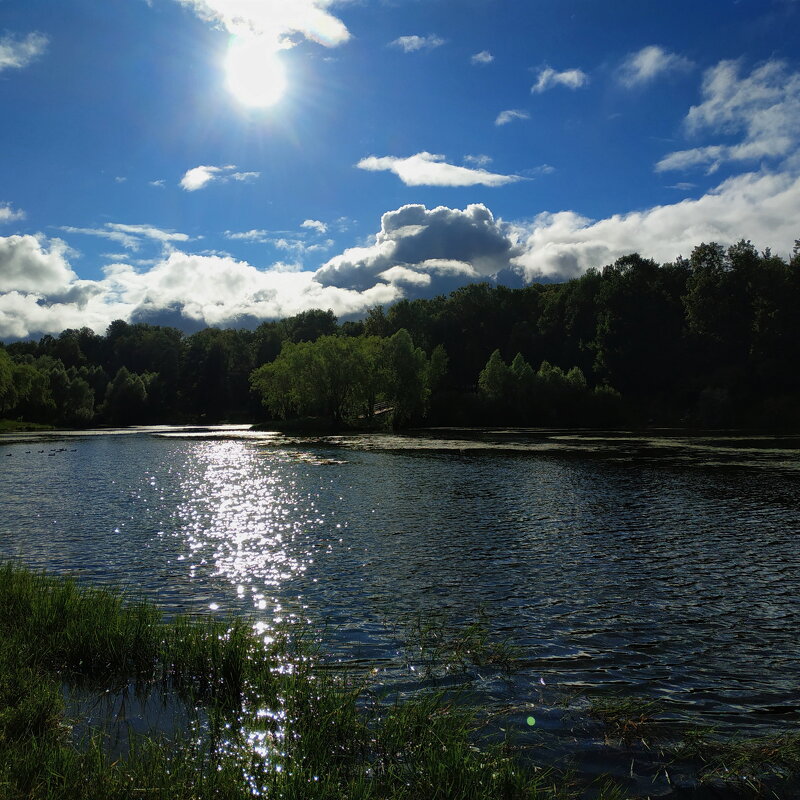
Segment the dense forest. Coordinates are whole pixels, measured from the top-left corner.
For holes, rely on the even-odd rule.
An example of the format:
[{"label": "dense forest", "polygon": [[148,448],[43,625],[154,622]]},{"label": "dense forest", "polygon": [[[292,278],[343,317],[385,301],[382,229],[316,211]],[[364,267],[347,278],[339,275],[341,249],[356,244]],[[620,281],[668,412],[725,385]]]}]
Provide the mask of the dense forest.
[{"label": "dense forest", "polygon": [[743,241],[726,249],[714,243],[697,246],[689,258],[661,265],[634,254],[563,284],[535,284],[519,289],[471,283],[448,295],[372,308],[363,320],[338,322],[332,311],[314,310],[247,330],[209,328],[189,336],[173,328],[114,321],[102,336],[86,328],[0,346],[0,417],[67,426],[111,424],[319,419],[335,425],[357,424],[554,425],[665,424],[798,427],[800,415],[800,240],[788,261]]}]

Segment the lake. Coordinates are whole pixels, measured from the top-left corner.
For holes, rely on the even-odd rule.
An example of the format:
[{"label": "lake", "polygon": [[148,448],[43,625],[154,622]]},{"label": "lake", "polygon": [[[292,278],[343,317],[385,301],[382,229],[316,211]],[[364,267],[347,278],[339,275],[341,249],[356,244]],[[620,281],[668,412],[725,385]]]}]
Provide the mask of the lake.
[{"label": "lake", "polygon": [[[800,546],[800,438],[715,434],[437,430],[406,436],[371,434],[309,438],[231,428],[146,430],[0,436],[0,557],[98,584],[117,586],[155,601],[168,612],[249,613],[265,634],[282,620],[309,619],[331,659],[357,671],[373,671],[377,683],[409,692],[431,680],[404,645],[421,622],[456,627],[482,619],[495,639],[513,644],[521,666],[509,675],[493,667],[475,668],[469,675],[472,690],[499,729],[522,737],[550,735],[553,761],[582,752],[577,762],[585,771],[612,763],[607,741],[589,724],[575,726],[592,693],[662,698],[676,722],[752,734],[788,729],[800,722]],[[527,731],[524,720],[535,712],[537,729]]]}]

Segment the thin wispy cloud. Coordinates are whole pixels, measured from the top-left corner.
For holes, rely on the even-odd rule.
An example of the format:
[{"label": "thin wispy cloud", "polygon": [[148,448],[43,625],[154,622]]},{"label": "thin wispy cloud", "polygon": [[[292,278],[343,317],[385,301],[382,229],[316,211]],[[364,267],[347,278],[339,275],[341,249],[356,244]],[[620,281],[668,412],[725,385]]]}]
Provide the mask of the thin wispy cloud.
[{"label": "thin wispy cloud", "polygon": [[431,50],[446,44],[445,40],[435,34],[431,34],[426,36],[411,35],[401,36],[389,43],[389,46],[401,49],[406,53],[416,52],[423,50]]},{"label": "thin wispy cloud", "polygon": [[557,170],[553,166],[545,163],[541,165],[520,171],[523,176],[533,178],[545,175],[553,174]]},{"label": "thin wispy cloud", "polygon": [[264,243],[268,241],[270,237],[270,232],[263,229],[250,229],[252,230],[239,232],[228,231],[224,231],[224,235],[228,240]]},{"label": "thin wispy cloud", "polygon": [[260,177],[260,172],[253,171],[243,172],[237,171],[236,165],[219,166],[201,165],[186,171],[180,182],[180,186],[186,191],[193,192],[204,188],[213,182],[222,183],[232,181],[246,182]]},{"label": "thin wispy cloud", "polygon": [[723,61],[704,74],[702,90],[703,102],[689,110],[684,122],[687,133],[695,137],[705,133],[729,137],[739,134],[741,138],[736,144],[708,144],[667,154],[656,165],[656,171],[683,170],[703,166],[708,173],[714,173],[723,163],[762,160],[777,161],[795,156],[800,142],[800,72],[791,72],[784,61],[770,61],[756,68],[747,76],[741,76],[742,64],[737,61]]},{"label": "thin wispy cloud", "polygon": [[45,52],[49,42],[48,37],[38,32],[33,32],[22,37],[11,35],[0,36],[0,72],[9,69],[20,69],[28,66]]},{"label": "thin wispy cloud", "polygon": [[484,50],[479,52],[472,55],[470,60],[473,65],[486,65],[491,63],[496,59],[488,50]]},{"label": "thin wispy cloud", "polygon": [[531,88],[531,93],[541,93],[550,89],[560,86],[575,90],[588,84],[589,80],[589,76],[580,69],[576,68],[565,70],[560,72],[550,67],[545,67],[539,71],[536,82]]},{"label": "thin wispy cloud", "polygon": [[356,166],[360,169],[371,171],[389,171],[395,173],[407,186],[439,186],[460,187],[480,185],[491,187],[496,187],[522,180],[521,176],[492,173],[480,168],[474,169],[447,163],[444,156],[425,152],[421,152],[406,158],[370,156],[359,161]]},{"label": "thin wispy cloud", "polygon": [[140,249],[144,240],[156,241],[164,245],[175,242],[190,242],[190,237],[186,234],[174,231],[161,229],[154,226],[133,224],[115,223],[106,223],[102,228],[63,226],[58,229],[64,232],[97,237],[118,243],[128,250],[135,251]]},{"label": "thin wispy cloud", "polygon": [[688,59],[675,53],[668,52],[659,46],[651,45],[631,54],[623,61],[618,70],[618,81],[627,88],[635,88],[649,83],[661,76],[677,72],[684,72],[690,70],[694,64]]},{"label": "thin wispy cloud", "polygon": [[495,120],[495,126],[501,126],[506,125],[515,120],[526,120],[530,118],[529,113],[523,110],[515,109],[510,109],[500,112]]},{"label": "thin wispy cloud", "polygon": [[[299,259],[308,254],[327,251],[333,246],[334,242],[330,239],[323,241],[307,241],[305,231],[299,234],[285,231],[269,231],[265,229],[250,229],[252,230],[239,232],[225,231],[224,235],[228,240],[269,245],[279,250],[290,252]],[[314,220],[305,220],[312,225],[301,224],[301,228],[313,230],[317,234],[325,233],[328,228],[324,224]]]},{"label": "thin wispy cloud", "polygon": [[470,154],[464,156],[463,160],[465,163],[473,165],[477,167],[485,167],[492,163],[493,159],[489,155],[483,154]]},{"label": "thin wispy cloud", "polygon": [[696,184],[689,182],[679,182],[675,184],[665,187],[667,188],[680,191],[689,191],[696,188]]}]

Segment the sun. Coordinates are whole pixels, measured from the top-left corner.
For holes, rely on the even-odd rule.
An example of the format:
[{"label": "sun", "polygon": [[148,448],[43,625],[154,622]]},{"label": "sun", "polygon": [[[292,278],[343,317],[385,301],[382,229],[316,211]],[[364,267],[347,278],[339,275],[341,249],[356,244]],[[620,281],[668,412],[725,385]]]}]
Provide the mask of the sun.
[{"label": "sun", "polygon": [[236,37],[231,41],[226,60],[227,86],[236,99],[244,105],[257,108],[271,106],[278,102],[284,94],[287,83],[283,65],[274,49],[270,47],[264,39],[245,39]]}]

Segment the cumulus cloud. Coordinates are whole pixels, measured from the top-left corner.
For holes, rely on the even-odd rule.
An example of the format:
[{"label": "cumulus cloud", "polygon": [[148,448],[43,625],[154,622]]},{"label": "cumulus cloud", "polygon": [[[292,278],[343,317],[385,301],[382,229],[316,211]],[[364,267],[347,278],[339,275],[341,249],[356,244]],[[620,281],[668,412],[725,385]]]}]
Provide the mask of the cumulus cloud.
[{"label": "cumulus cloud", "polygon": [[739,162],[763,159],[780,159],[796,153],[800,139],[800,73],[790,71],[784,62],[773,60],[759,66],[745,77],[741,76],[741,63],[737,61],[724,61],[705,72],[702,89],[703,102],[690,109],[684,123],[688,134],[696,135],[706,132],[728,136],[740,135],[741,140],[734,144],[712,144],[669,153],[656,164],[656,171],[681,170],[703,166],[711,174],[726,162]]},{"label": "cumulus cloud", "polygon": [[[43,247],[30,249],[40,268],[38,285],[29,268],[7,270],[6,250],[16,244],[0,237],[0,287],[6,287],[0,297],[0,338],[9,339],[44,333],[57,333],[65,328],[87,326],[101,333],[113,319],[181,325],[186,329],[196,329],[211,325],[226,326],[256,324],[258,320],[282,318],[312,308],[331,308],[340,316],[363,313],[372,305],[392,302],[403,294],[396,285],[381,283],[364,292],[323,286],[313,278],[313,273],[292,271],[294,267],[281,264],[277,269],[262,270],[230,257],[211,255],[193,255],[174,251],[149,270],[140,272],[125,264],[113,264],[105,268],[105,277],[98,281],[78,281],[71,272],[72,283],[64,284],[48,259],[58,256],[58,246],[52,243],[49,254]],[[9,285],[8,276],[27,274],[27,279]]]},{"label": "cumulus cloud", "polygon": [[492,63],[495,60],[493,55],[487,50],[483,50],[471,56],[471,63],[475,65],[484,65]]},{"label": "cumulus cloud", "polygon": [[445,40],[435,34],[431,34],[426,36],[411,35],[401,36],[389,43],[389,46],[396,47],[407,53],[423,50],[432,50],[445,44]]},{"label": "cumulus cloud", "polygon": [[324,222],[317,220],[307,219],[302,222],[301,227],[304,228],[313,230],[320,234],[324,234],[328,231],[328,226]]},{"label": "cumulus cloud", "polygon": [[185,173],[180,182],[181,187],[187,191],[196,191],[203,188],[209,183],[217,178],[222,171],[221,167],[201,165],[190,169]]},{"label": "cumulus cloud", "polygon": [[191,8],[201,18],[217,25],[237,36],[261,38],[266,46],[272,43],[275,48],[291,46],[294,42],[293,37],[297,35],[329,47],[340,45],[349,40],[350,34],[343,22],[329,12],[330,7],[336,4],[335,0],[238,0],[177,0],[182,4]]},{"label": "cumulus cloud", "polygon": [[407,186],[438,186],[459,187],[481,185],[492,187],[503,185],[521,180],[521,176],[492,173],[481,168],[475,169],[450,164],[445,161],[445,156],[422,152],[406,158],[370,156],[359,161],[356,166],[361,169],[371,171],[389,171],[395,173]]},{"label": "cumulus cloud", "polygon": [[390,303],[404,297],[430,296],[450,291],[466,283],[485,280],[513,285],[544,278],[565,279],[579,275],[591,267],[601,267],[634,250],[663,263],[688,254],[700,242],[714,240],[726,245],[745,237],[761,248],[769,246],[782,255],[790,254],[796,235],[796,209],[800,207],[800,178],[796,174],[759,171],[730,178],[702,197],[593,221],[571,210],[540,214],[528,221],[510,223],[496,218],[484,205],[471,205],[463,209],[409,205],[383,214],[380,230],[369,245],[349,249],[329,260],[315,272],[303,271],[289,258],[263,270],[226,254],[167,251],[152,265],[138,267],[112,259],[100,281],[79,280],[69,265],[66,243],[29,236],[0,237],[0,339],[21,338],[86,325],[101,333],[113,319],[178,325],[189,331],[209,325],[242,326],[291,315],[312,308],[331,308],[340,316],[364,314],[373,305]]},{"label": "cumulus cloud", "polygon": [[25,218],[25,212],[21,210],[15,210],[10,203],[0,203],[0,224],[18,221]]},{"label": "cumulus cloud", "polygon": [[515,109],[511,109],[500,112],[495,121],[495,125],[500,126],[505,125],[515,120],[522,120],[529,119],[530,117],[529,113],[523,110]]},{"label": "cumulus cloud", "polygon": [[152,240],[165,245],[175,242],[190,242],[190,237],[183,233],[167,230],[163,230],[151,225],[147,225],[116,223],[107,223],[101,228],[88,228],[68,226],[62,226],[59,230],[69,233],[94,236],[107,239],[116,242],[129,250],[136,251],[140,249],[144,240]]},{"label": "cumulus cloud", "polygon": [[53,239],[48,249],[39,238],[28,235],[13,235],[9,237],[0,237],[0,292],[34,292],[53,293],[63,291],[76,277],[66,260],[67,246],[62,240]]},{"label": "cumulus cloud", "polygon": [[10,35],[0,37],[0,72],[9,69],[18,69],[26,67],[44,53],[50,40],[44,35],[38,32],[34,32],[22,37]]},{"label": "cumulus cloud", "polygon": [[667,51],[658,45],[647,46],[636,52],[629,54],[619,67],[618,78],[621,84],[627,88],[634,88],[649,83],[664,74],[691,69],[692,63],[689,59]]},{"label": "cumulus cloud", "polygon": [[552,88],[559,86],[563,86],[574,90],[582,87],[588,84],[589,78],[587,74],[580,69],[574,68],[559,72],[549,67],[545,67],[539,71],[536,83],[531,88],[531,93],[541,93]]},{"label": "cumulus cloud", "polygon": [[260,176],[260,172],[251,171],[247,172],[238,172],[236,165],[219,166],[201,165],[186,171],[180,182],[180,186],[186,191],[193,192],[204,188],[212,182],[224,183],[231,180],[245,182],[256,179]]},{"label": "cumulus cloud", "polygon": [[503,224],[495,220],[488,208],[481,204],[470,205],[463,211],[442,206],[429,210],[424,205],[405,205],[382,216],[380,231],[371,246],[351,248],[330,260],[317,271],[316,280],[323,285],[365,290],[388,276],[404,276],[404,282],[408,283],[409,270],[424,275],[432,273],[441,274],[446,264],[446,274],[474,277],[495,275],[509,267],[511,257],[517,254],[514,242]]},{"label": "cumulus cloud", "polygon": [[759,171],[730,178],[702,197],[638,212],[617,215],[598,221],[588,219],[572,211],[542,214],[517,233],[525,252],[513,261],[530,281],[543,277],[568,278],[578,276],[591,267],[599,267],[612,262],[623,255],[636,251],[660,262],[671,261],[681,254],[687,256],[698,243],[712,241],[729,244],[744,238],[750,239],[757,245],[788,254],[796,235],[796,209],[800,207],[800,177]]}]

